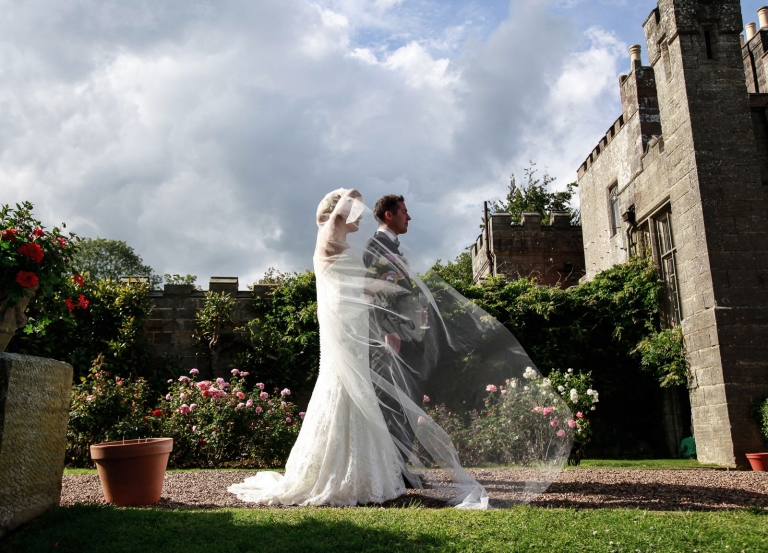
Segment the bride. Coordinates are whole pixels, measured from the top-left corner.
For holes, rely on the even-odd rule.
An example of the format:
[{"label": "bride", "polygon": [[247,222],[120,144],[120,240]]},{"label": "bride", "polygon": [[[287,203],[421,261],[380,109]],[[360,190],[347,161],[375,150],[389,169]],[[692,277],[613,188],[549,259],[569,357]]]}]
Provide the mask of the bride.
[{"label": "bride", "polygon": [[[498,452],[529,470],[515,471],[517,503],[528,502],[548,487],[571,452],[572,436],[547,424],[533,407],[545,402],[564,420],[571,418],[567,407],[551,389],[533,384],[540,376],[520,344],[503,325],[430,272],[422,277],[413,273],[406,256],[384,255],[376,273],[369,272],[361,260],[379,225],[358,191],[341,189],[327,194],[317,208],[318,235],[313,259],[317,285],[317,312],[320,334],[320,364],[318,377],[300,432],[286,464],[285,474],[263,471],[228,489],[243,501],[271,505],[353,505],[385,502],[406,493],[405,476],[413,488],[428,487],[422,492],[464,509],[488,509],[488,492],[463,466],[449,435],[423,410],[432,396],[442,407],[433,411],[452,425],[457,413],[477,413],[490,405],[484,392],[508,380],[502,407],[515,416],[500,424],[499,431],[483,437],[487,457],[472,459],[476,467],[499,464]],[[385,324],[398,326],[411,343],[407,353],[393,351],[385,342]],[[393,273],[412,282],[413,291],[374,275]],[[380,361],[375,371],[370,360],[373,352]]]},{"label": "bride", "polygon": [[362,197],[355,189],[329,193],[318,206],[317,219],[319,229],[314,261],[317,282],[318,318],[320,329],[320,363],[319,374],[300,433],[287,462],[284,477],[275,472],[262,472],[228,489],[244,501],[267,504],[328,505],[338,506],[385,502],[405,493],[401,466],[402,460],[389,434],[374,392],[368,365],[368,302],[360,285],[365,269],[361,260],[351,255],[347,235],[358,231]]}]

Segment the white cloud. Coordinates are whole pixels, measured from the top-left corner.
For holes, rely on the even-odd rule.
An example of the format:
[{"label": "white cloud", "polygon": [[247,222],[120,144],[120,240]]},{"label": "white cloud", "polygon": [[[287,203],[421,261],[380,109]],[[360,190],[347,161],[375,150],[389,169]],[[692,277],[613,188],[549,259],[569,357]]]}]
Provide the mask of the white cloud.
[{"label": "white cloud", "polygon": [[508,18],[486,36],[465,41],[475,27],[451,20],[442,26],[425,27],[424,21],[447,5],[424,0],[385,4],[369,2],[289,0],[223,0],[213,8],[206,2],[38,2],[9,3],[0,25],[0,199],[5,204],[28,199],[36,203],[36,213],[50,225],[65,220],[76,233],[127,240],[157,272],[197,273],[203,282],[212,274],[238,275],[243,283],[257,278],[268,266],[297,271],[312,264],[315,204],[327,191],[343,186],[358,186],[371,202],[384,193],[405,193],[414,220],[407,240],[429,263],[437,257],[452,258],[475,239],[482,201],[503,193],[510,170],[529,155],[544,165],[558,159],[557,175],[573,174],[592,145],[595,128],[607,127],[604,114],[622,45],[609,34],[593,29],[588,49],[569,55],[573,31],[540,0],[515,1]]}]

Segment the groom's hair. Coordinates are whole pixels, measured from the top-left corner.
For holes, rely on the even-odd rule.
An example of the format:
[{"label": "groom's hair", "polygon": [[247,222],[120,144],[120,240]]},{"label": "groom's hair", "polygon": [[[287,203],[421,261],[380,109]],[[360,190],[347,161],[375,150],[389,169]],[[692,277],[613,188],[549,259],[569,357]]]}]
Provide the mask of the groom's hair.
[{"label": "groom's hair", "polygon": [[383,222],[385,219],[385,212],[391,212],[395,215],[399,209],[398,202],[404,202],[404,197],[400,195],[389,194],[382,197],[377,201],[374,207],[374,214],[379,221]]}]

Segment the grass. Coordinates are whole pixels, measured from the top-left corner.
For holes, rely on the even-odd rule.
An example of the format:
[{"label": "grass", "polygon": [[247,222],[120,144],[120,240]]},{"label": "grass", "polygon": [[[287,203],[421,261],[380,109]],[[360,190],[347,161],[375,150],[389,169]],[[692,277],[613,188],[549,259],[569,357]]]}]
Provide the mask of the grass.
[{"label": "grass", "polygon": [[755,552],[768,550],[768,516],[761,511],[699,512],[650,512],[634,510],[580,510],[525,507],[485,512],[462,511],[454,509],[433,510],[418,508],[385,509],[373,508],[340,509],[332,508],[180,510],[125,508],[107,506],[74,506],[54,509],[0,540],[0,553],[55,552],[173,553],[266,552],[445,552],[637,552]]},{"label": "grass", "polygon": [[580,467],[565,467],[570,469],[587,468],[614,469],[690,469],[713,468],[722,468],[714,464],[702,464],[693,459],[659,459],[637,460],[615,460],[587,459],[581,461]]},{"label": "grass", "polygon": [[[564,468],[575,470],[582,468],[619,469],[690,469],[713,468],[721,468],[717,465],[709,464],[700,464],[697,460],[669,459],[629,460],[598,460],[588,459],[581,462],[580,466],[575,467],[568,466]],[[68,468],[64,470],[64,475],[91,474],[97,474],[96,468]],[[239,469],[168,469],[168,472],[180,472],[192,470],[241,470]],[[281,468],[277,469],[257,469],[260,470],[285,470]]]}]

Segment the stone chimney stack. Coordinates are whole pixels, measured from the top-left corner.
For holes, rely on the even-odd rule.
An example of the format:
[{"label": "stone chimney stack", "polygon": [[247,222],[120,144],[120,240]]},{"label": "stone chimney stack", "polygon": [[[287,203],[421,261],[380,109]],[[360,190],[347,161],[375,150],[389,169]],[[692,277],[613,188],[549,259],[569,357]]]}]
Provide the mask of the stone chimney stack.
[{"label": "stone chimney stack", "polygon": [[768,29],[768,7],[763,7],[758,10],[758,14],[760,29]]},{"label": "stone chimney stack", "polygon": [[756,28],[756,24],[753,22],[751,22],[747,24],[745,28],[746,42],[748,42],[753,38],[756,33],[757,29]]},{"label": "stone chimney stack", "polygon": [[642,67],[641,56],[641,45],[634,45],[629,48],[631,65],[630,72],[634,72],[637,68],[638,69]]}]

